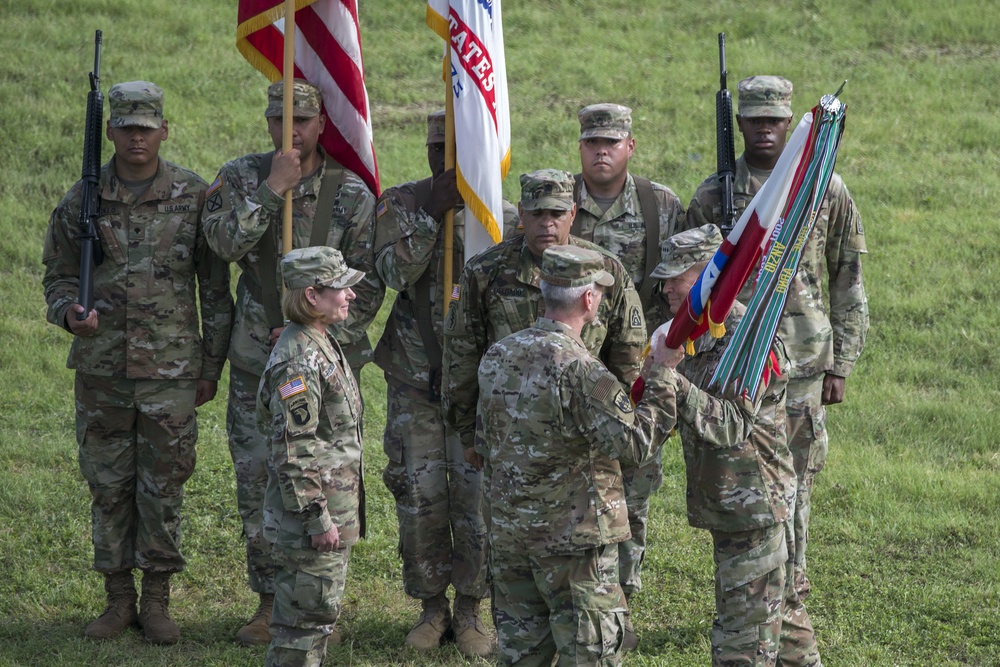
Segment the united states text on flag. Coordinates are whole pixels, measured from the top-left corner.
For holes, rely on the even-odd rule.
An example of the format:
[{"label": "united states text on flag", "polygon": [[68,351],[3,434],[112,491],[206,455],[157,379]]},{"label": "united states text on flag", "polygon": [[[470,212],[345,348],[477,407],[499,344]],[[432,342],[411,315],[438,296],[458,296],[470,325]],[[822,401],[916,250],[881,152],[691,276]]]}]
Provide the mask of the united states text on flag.
[{"label": "united states text on flag", "polygon": [[[373,142],[369,100],[365,86],[357,8],[357,0],[298,0],[295,18],[295,77],[306,79],[321,89],[325,113],[329,118],[319,142],[332,158],[361,177],[375,194],[379,194],[379,177]],[[283,78],[284,22],[283,0],[238,0],[237,48],[246,59],[273,82]]]}]

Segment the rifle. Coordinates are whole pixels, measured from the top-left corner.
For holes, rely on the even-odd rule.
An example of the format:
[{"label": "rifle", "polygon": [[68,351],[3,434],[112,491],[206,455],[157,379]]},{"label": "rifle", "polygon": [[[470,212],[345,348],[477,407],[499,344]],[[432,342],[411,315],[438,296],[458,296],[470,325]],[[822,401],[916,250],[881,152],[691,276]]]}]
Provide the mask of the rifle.
[{"label": "rifle", "polygon": [[84,309],[76,315],[78,321],[85,320],[94,306],[94,268],[103,262],[103,253],[97,231],[96,222],[100,215],[100,190],[101,146],[103,126],[103,95],[100,89],[100,63],[102,39],[102,32],[98,29],[95,34],[95,49],[94,70],[89,74],[90,88],[87,98],[87,103],[83,157],[81,203],[78,223],[81,243],[81,261],[79,295],[79,303]]},{"label": "rifle", "polygon": [[722,218],[721,231],[725,238],[733,228],[736,221],[736,215],[733,194],[733,186],[735,174],[734,134],[731,96],[727,86],[727,72],[725,58],[725,32],[718,34],[720,69],[720,89],[716,97],[717,159],[717,174],[722,187]]}]

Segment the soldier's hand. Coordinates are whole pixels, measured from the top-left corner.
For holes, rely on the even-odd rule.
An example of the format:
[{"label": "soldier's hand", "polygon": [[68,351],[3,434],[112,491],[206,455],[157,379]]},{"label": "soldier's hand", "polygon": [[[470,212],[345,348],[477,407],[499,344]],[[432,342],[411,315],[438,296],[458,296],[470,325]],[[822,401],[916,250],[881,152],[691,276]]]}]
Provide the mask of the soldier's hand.
[{"label": "soldier's hand", "polygon": [[650,345],[652,358],[654,363],[660,365],[664,365],[670,368],[675,369],[680,362],[684,359],[685,353],[683,347],[677,348],[669,348],[666,343],[666,338],[673,320],[669,320],[655,330],[652,336]]},{"label": "soldier's hand", "polygon": [[276,151],[273,158],[271,172],[267,179],[268,186],[276,193],[283,195],[289,190],[297,185],[301,179],[302,175],[299,149],[292,149],[287,153]]},{"label": "soldier's hand", "polygon": [[434,179],[432,183],[427,212],[433,219],[440,221],[445,213],[460,204],[462,200],[458,190],[456,172],[454,168],[444,171],[442,175]]},{"label": "soldier's hand", "polygon": [[204,404],[214,399],[216,395],[218,386],[218,382],[209,380],[199,379],[196,384],[195,407],[199,407]]},{"label": "soldier's hand", "polygon": [[86,337],[94,335],[97,331],[98,327],[98,314],[95,308],[91,310],[86,319],[82,320],[77,320],[77,313],[84,313],[84,307],[79,304],[72,304],[66,314],[65,319],[70,330],[75,336]]},{"label": "soldier's hand", "polygon": [[483,470],[484,461],[483,457],[473,448],[464,449],[464,458],[466,462],[477,470]]},{"label": "soldier's hand", "polygon": [[845,378],[827,373],[824,378],[822,397],[822,405],[829,405],[841,403],[844,399],[845,389]]},{"label": "soldier's hand", "polygon": [[331,552],[339,548],[339,533],[336,525],[333,525],[330,530],[320,535],[311,535],[311,544],[313,548],[320,552]]},{"label": "soldier's hand", "polygon": [[269,348],[273,350],[273,348],[284,329],[284,327],[276,327],[271,330],[269,336]]}]

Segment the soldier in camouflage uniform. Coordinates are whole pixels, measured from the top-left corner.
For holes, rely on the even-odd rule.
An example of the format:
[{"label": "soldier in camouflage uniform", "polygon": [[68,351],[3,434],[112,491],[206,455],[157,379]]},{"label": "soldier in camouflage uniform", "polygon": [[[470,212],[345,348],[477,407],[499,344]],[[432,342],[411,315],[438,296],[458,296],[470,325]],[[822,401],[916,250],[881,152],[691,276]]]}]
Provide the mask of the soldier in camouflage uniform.
[{"label": "soldier in camouflage uniform", "polygon": [[605,270],[605,258],[597,251],[576,246],[551,246],[544,251],[539,278],[546,312],[530,327],[506,337],[491,346],[479,366],[478,442],[490,470],[486,491],[491,509],[490,558],[501,663],[547,667],[551,665],[620,665],[624,635],[625,597],[619,582],[617,544],[630,536],[620,460],[635,463],[648,459],[660,448],[674,426],[677,374],[667,367],[652,368],[644,399],[635,409],[617,377],[589,353],[581,336],[582,328],[596,318],[603,291],[620,281]]},{"label": "soldier in camouflage uniform", "polygon": [[[796,588],[804,599],[811,590],[806,575],[806,550],[812,491],[816,474],[824,467],[827,455],[826,405],[840,403],[844,397],[845,381],[862,351],[869,326],[868,307],[862,276],[862,255],[867,252],[862,220],[841,177],[834,173],[814,227],[803,250],[801,263],[788,290],[788,299],[778,331],[787,348],[791,363],[786,405],[788,441],[795,463],[798,491],[795,519]],[[737,162],[733,191],[737,217],[767,180],[783,149],[791,119],[792,82],[777,76],[753,76],[738,83],[739,114],[737,120],[746,148]],[[711,223],[721,225],[721,185],[713,174],[699,186],[689,206],[684,229]],[[824,263],[827,278],[829,305],[824,301],[823,286]],[[752,288],[749,284],[739,297],[746,304]]]},{"label": "soldier in camouflage uniform", "polygon": [[[659,329],[653,336],[654,360],[676,367],[681,376],[677,384],[677,422],[683,445],[687,479],[687,509],[689,525],[710,530],[714,546],[716,602],[716,618],[711,632],[713,667],[772,666],[820,666],[820,660],[815,636],[806,610],[793,585],[794,528],[792,519],[796,500],[796,483],[791,454],[785,441],[785,401],[788,361],[780,338],[774,341],[769,365],[757,400],[723,395],[707,386],[746,308],[736,302],[725,322],[726,334],[717,340],[707,332],[694,341],[695,354],[685,359],[683,348],[669,350],[661,338],[667,327]],[[671,236],[663,245],[662,260],[651,275],[662,280],[662,291],[675,313],[723,238],[717,227],[709,224]]]},{"label": "soldier in camouflage uniform", "polygon": [[[237,263],[242,272],[237,287],[235,320],[229,353],[231,367],[227,427],[230,449],[236,473],[238,505],[246,538],[248,569],[251,589],[260,595],[260,603],[253,617],[236,634],[243,644],[268,644],[268,626],[274,591],[271,551],[261,533],[261,510],[267,478],[268,435],[256,427],[256,392],[268,355],[283,326],[279,300],[281,285],[277,257],[288,249],[280,248],[281,215],[286,191],[293,194],[293,247],[325,245],[340,250],[349,266],[367,275],[354,289],[357,298],[346,321],[335,326],[333,332],[344,350],[356,379],[372,352],[366,333],[380,306],[385,291],[374,270],[373,229],[374,197],[360,177],[331,160],[317,143],[327,118],[321,114],[320,91],[309,82],[295,80],[293,149],[287,153],[249,154],[224,165],[205,196],[204,219],[210,245],[225,260]],[[280,82],[269,87],[265,115],[273,144],[280,147],[283,90]]]},{"label": "soldier in camouflage uniform", "polygon": [[[582,173],[577,176],[575,198],[578,208],[572,230],[574,235],[595,243],[619,258],[631,276],[643,305],[648,334],[653,332],[660,320],[659,294],[654,280],[649,277],[652,266],[658,260],[661,241],[674,233],[684,219],[684,209],[678,196],[668,187],[634,175],[627,168],[635,147],[630,108],[619,104],[601,103],[585,107],[578,112],[580,127],[579,147]],[[624,473],[632,538],[619,545],[622,585],[628,598],[641,588],[641,566],[645,551],[650,496],[662,485],[662,464],[659,456],[638,468],[625,466]],[[632,650],[639,642],[628,618],[626,650]],[[655,211],[643,211],[644,203]]]},{"label": "soldier in camouflage uniform", "polygon": [[361,396],[343,351],[328,327],[346,319],[355,295],[351,288],[364,278],[362,273],[347,266],[338,250],[321,246],[291,250],[280,262],[285,286],[282,309],[290,323],[278,338],[263,374],[258,395],[259,430],[271,433],[270,470],[264,503],[264,530],[275,564],[275,597],[270,629],[271,639],[265,663],[268,667],[321,667],[340,612],[351,548],[364,534],[362,467]]},{"label": "soldier in camouflage uniform", "polygon": [[[384,448],[388,461],[382,479],[395,498],[405,593],[423,603],[421,617],[406,638],[406,645],[423,650],[436,648],[451,626],[460,651],[466,655],[489,655],[494,643],[483,626],[479,614],[480,601],[485,595],[485,528],[481,514],[481,474],[465,461],[460,441],[442,419],[440,407],[443,246],[443,218],[446,211],[455,207],[454,228],[453,275],[459,276],[463,263],[465,209],[458,194],[454,169],[444,171],[445,116],[444,110],[428,115],[427,155],[432,177],[392,187],[383,193],[376,206],[376,268],[385,284],[399,292],[375,352],[376,363],[384,370],[387,387],[387,400]],[[450,583],[456,592],[453,615],[445,594]],[[505,202],[506,215],[516,225],[517,209]]]},{"label": "soldier in camouflage uniform", "polygon": [[[90,488],[95,570],[104,574],[108,603],[104,613],[84,630],[88,637],[110,639],[138,620],[151,643],[175,644],[180,631],[168,613],[170,576],[186,566],[180,549],[183,484],[194,471],[197,434],[195,407],[213,399],[225,361],[232,316],[228,266],[209,250],[200,216],[207,184],[193,172],[159,158],[159,146],[168,137],[168,124],[163,115],[163,92],[153,83],[138,81],[113,85],[108,94],[110,115],[106,131],[116,153],[100,172],[100,217],[96,224],[104,259],[93,271],[95,306],[82,321],[76,317],[85,310],[78,303],[81,246],[78,226],[82,181],[74,186],[51,214],[44,251],[47,320],[75,335],[66,366],[76,370],[75,390],[80,469]],[[133,568],[143,570],[142,597],[137,616]]]}]

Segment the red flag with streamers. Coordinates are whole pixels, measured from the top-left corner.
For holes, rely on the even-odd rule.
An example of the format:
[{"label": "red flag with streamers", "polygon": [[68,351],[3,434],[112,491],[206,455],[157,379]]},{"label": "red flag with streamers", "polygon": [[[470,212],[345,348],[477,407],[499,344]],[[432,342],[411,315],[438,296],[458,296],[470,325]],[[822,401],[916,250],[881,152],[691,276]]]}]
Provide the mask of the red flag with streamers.
[{"label": "red flag with streamers", "polygon": [[[371,114],[365,83],[356,0],[297,0],[295,20],[295,77],[306,79],[321,89],[325,114],[329,118],[319,143],[335,160],[361,177],[376,195],[380,194],[379,177],[372,136]],[[250,63],[273,82],[281,79],[283,74],[284,16],[283,0],[238,0],[237,48]]]}]

